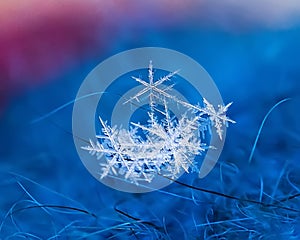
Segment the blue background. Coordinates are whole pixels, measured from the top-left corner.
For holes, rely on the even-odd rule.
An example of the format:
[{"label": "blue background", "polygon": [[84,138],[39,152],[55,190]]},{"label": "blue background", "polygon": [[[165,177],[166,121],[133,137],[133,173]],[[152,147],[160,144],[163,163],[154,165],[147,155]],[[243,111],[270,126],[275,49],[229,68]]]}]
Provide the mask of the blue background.
[{"label": "blue background", "polygon": [[[0,239],[24,239],[24,235],[31,239],[77,239],[82,238],[93,239],[299,239],[300,210],[298,197],[288,198],[300,193],[299,157],[300,137],[300,116],[299,112],[300,100],[300,29],[295,27],[284,30],[259,30],[241,33],[177,26],[179,27],[161,30],[153,28],[141,33],[138,38],[131,38],[122,34],[95,58],[87,58],[75,61],[72,68],[62,74],[57,80],[39,87],[32,88],[15,97],[2,115],[0,122],[0,167],[1,171],[0,192]],[[77,155],[73,142],[71,130],[72,104],[41,121],[32,124],[31,121],[74,99],[81,83],[87,74],[101,61],[119,52],[133,48],[147,46],[166,47],[183,53],[195,59],[210,73],[221,93],[225,103],[234,102],[227,114],[238,123],[229,125],[225,146],[219,162],[213,171],[205,179],[197,179],[195,174],[185,175],[178,180],[189,185],[196,186],[203,190],[195,189],[175,183],[159,191],[143,194],[132,194],[120,192],[102,185],[87,172]],[[268,118],[262,130],[251,164],[248,160],[261,123],[270,108],[284,98],[292,98],[274,109]],[[204,188],[215,192],[203,192]]]}]

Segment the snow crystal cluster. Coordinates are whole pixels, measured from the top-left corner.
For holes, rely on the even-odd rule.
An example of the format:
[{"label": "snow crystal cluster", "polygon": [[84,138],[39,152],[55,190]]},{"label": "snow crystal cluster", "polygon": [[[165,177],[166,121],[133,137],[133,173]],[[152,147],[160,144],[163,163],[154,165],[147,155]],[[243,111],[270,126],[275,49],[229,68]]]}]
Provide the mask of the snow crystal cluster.
[{"label": "snow crystal cluster", "polygon": [[[142,182],[146,182],[150,183],[158,174],[169,178],[176,179],[184,172],[200,171],[194,162],[194,158],[205,151],[209,146],[202,141],[204,132],[210,132],[213,126],[222,141],[222,128],[230,122],[235,123],[225,115],[231,103],[225,106],[219,105],[217,109],[205,99],[203,99],[204,107],[186,102],[169,93],[175,84],[164,85],[165,82],[171,81],[172,77],[178,73],[178,71],[172,72],[156,81],[154,79],[154,72],[152,62],[150,61],[148,72],[148,81],[133,76],[132,78],[142,85],[143,89],[123,103],[126,104],[139,101],[142,96],[146,96],[149,100],[149,105],[148,120],[147,124],[133,123],[132,121],[130,129],[125,129],[110,125],[100,117],[99,118],[102,129],[101,135],[96,136],[98,139],[97,143],[90,140],[90,146],[81,147],[96,156],[101,167],[100,179],[113,175],[124,178],[129,181],[137,185]],[[186,108],[186,112],[180,116],[173,116],[168,108],[168,104],[172,101]],[[144,133],[143,137],[139,134],[140,130]],[[163,107],[160,110],[158,104]]]}]

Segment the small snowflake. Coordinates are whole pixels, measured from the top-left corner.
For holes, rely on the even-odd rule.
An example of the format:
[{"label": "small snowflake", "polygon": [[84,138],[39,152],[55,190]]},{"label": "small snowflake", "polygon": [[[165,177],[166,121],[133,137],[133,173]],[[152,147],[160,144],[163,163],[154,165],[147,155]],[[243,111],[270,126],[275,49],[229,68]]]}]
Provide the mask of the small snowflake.
[{"label": "small snowflake", "polygon": [[154,81],[154,74],[152,61],[150,61],[148,71],[148,82],[141,79],[133,76],[132,78],[144,86],[144,88],[135,95],[123,103],[125,104],[134,100],[139,101],[137,102],[141,101],[139,99],[142,95],[147,94],[148,94],[150,107],[153,108],[155,105],[155,99],[160,100],[162,96],[168,98],[172,98],[172,95],[168,94],[167,91],[173,88],[174,85],[168,86],[164,88],[160,88],[160,87],[164,82],[169,81],[172,77],[178,73],[178,70],[170,73],[156,81]]},{"label": "small snowflake", "polygon": [[213,122],[217,132],[221,140],[222,140],[223,129],[222,131],[223,125],[224,125],[228,126],[228,122],[234,123],[236,122],[230,119],[226,116],[226,113],[228,109],[232,104],[232,102],[226,105],[227,106],[222,105],[218,105],[218,110],[215,109],[213,105],[208,102],[204,97],[203,100],[205,106],[206,107],[201,109],[202,112],[207,114],[212,122]]}]

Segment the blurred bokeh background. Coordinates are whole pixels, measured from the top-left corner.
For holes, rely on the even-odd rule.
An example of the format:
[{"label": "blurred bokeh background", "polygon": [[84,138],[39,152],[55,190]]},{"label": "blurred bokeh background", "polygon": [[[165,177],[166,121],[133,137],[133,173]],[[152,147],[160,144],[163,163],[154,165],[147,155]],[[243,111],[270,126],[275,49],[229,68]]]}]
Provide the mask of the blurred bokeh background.
[{"label": "blurred bokeh background", "polygon": [[[297,0],[282,1],[272,0],[254,1],[164,0],[143,1],[133,0],[42,1],[34,0],[13,0],[0,2],[0,231],[0,239],[219,239],[300,239],[300,206],[300,180],[299,151],[300,143],[300,92],[300,4]],[[89,72],[103,60],[119,52],[133,48],[150,46],[170,48],[183,53],[195,59],[210,73],[221,93],[225,103],[234,102],[228,115],[237,122],[228,128],[225,146],[217,167],[204,180],[192,175],[185,175],[179,180],[187,185],[173,184],[162,190],[145,194],[128,194],[105,187],[87,172],[76,153],[71,132],[72,103],[39,123],[32,121],[73,100],[81,83]],[[251,162],[248,161],[258,131],[267,112],[277,103],[286,98],[290,99],[277,106],[268,117],[262,129]],[[215,192],[205,192],[200,190],[207,189]],[[202,189],[190,188],[188,184]]]}]

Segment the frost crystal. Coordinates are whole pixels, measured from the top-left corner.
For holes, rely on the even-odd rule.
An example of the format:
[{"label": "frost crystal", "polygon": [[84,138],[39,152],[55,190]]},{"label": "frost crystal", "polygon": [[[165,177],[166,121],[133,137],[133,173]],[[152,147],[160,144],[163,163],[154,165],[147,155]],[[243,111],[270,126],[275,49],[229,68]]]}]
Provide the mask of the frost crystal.
[{"label": "frost crystal", "polygon": [[163,89],[159,87],[164,83],[164,82],[169,81],[172,77],[178,73],[178,70],[168,74],[160,79],[156,81],[154,81],[154,75],[152,61],[150,61],[148,72],[148,78],[149,82],[148,82],[136,77],[131,77],[135,80],[144,86],[145,88],[143,89],[124,103],[125,104],[135,99],[135,100],[139,101],[139,97],[145,94],[146,93],[148,93],[150,107],[153,108],[155,105],[155,99],[160,100],[162,96],[163,97],[168,98],[172,98],[172,96],[166,92],[168,91],[166,90],[172,89],[173,85],[167,87]]},{"label": "frost crystal", "polygon": [[[167,81],[171,81],[171,78],[178,73],[178,71],[172,72],[161,78],[155,81],[152,62],[150,61],[148,72],[148,81],[135,77],[131,77],[136,81],[140,83],[144,88],[124,103],[125,104],[134,101],[140,101],[141,96],[147,94],[149,101],[148,123],[144,125],[143,124],[131,122],[131,126],[130,130],[119,128],[116,126],[110,127],[100,116],[99,118],[102,129],[102,134],[97,136],[98,141],[94,143],[90,139],[90,145],[81,148],[90,152],[90,154],[95,155],[100,162],[101,170],[100,179],[111,175],[122,176],[127,180],[137,185],[141,182],[145,181],[150,183],[158,174],[176,179],[184,172],[198,171],[198,167],[194,160],[195,157],[203,152],[209,147],[202,140],[206,132],[210,133],[213,126],[222,141],[223,125],[227,126],[228,122],[235,122],[226,116],[226,112],[232,103],[225,106],[219,105],[217,110],[207,99],[203,98],[204,108],[199,105],[194,105],[176,98],[176,97],[167,92],[175,85],[161,86]],[[168,108],[168,101],[172,101],[186,108],[186,113],[180,116],[172,116]],[[163,107],[163,111],[157,108],[158,103]],[[140,136],[139,131],[143,132],[145,136]],[[158,115],[164,116],[159,120]],[[105,161],[101,160],[103,156]]]}]

